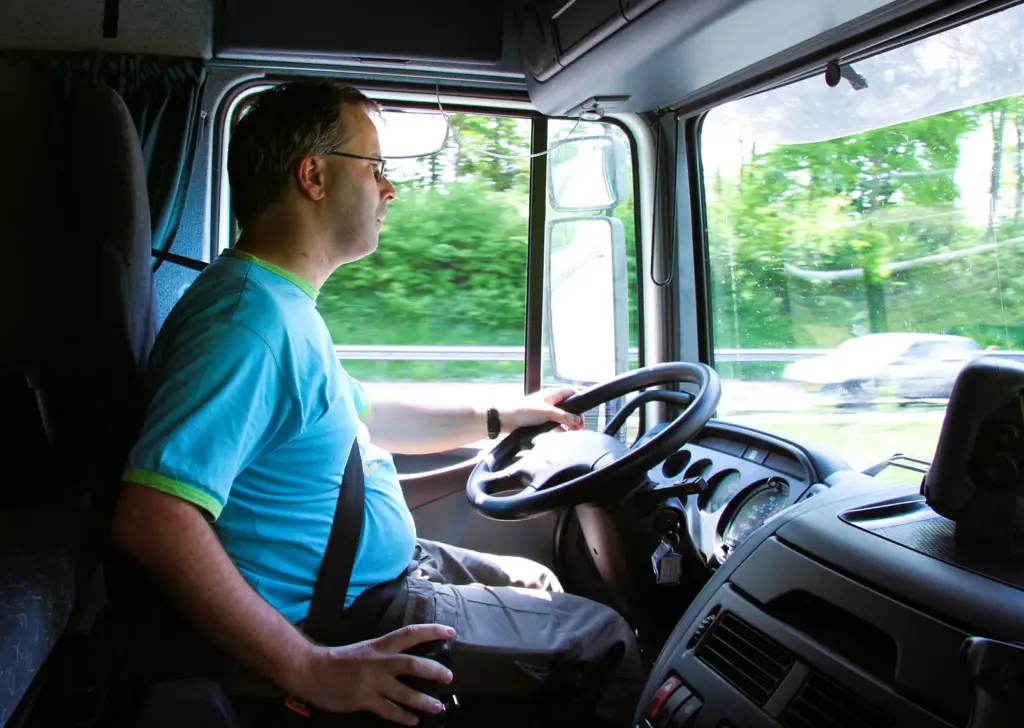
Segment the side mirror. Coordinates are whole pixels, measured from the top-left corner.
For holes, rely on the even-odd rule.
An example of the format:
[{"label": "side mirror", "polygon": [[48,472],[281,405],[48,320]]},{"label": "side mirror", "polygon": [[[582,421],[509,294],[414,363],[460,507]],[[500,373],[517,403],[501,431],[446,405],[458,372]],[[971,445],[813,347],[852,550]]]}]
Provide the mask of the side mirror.
[{"label": "side mirror", "polygon": [[548,153],[549,199],[551,207],[558,212],[577,212],[610,211],[629,197],[632,183],[629,167],[629,153],[623,141],[609,135],[572,137],[556,143]]},{"label": "side mirror", "polygon": [[628,369],[629,342],[627,269],[625,232],[621,221],[611,217],[588,216],[550,220],[548,224],[545,269],[545,312],[549,333],[548,348],[555,377],[560,380],[579,384],[605,381]]},{"label": "side mirror", "polygon": [[375,121],[381,146],[382,155],[386,159],[406,159],[430,156],[438,153],[446,146],[449,132],[448,119],[438,111],[422,111],[399,109],[385,109]]}]

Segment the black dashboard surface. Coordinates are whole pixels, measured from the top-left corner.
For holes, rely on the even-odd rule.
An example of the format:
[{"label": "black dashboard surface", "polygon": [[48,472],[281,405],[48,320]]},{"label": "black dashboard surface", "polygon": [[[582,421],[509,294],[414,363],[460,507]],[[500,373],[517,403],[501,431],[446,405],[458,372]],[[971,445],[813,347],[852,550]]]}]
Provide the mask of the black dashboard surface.
[{"label": "black dashboard surface", "polygon": [[[792,506],[828,488],[823,482],[829,474],[850,467],[829,453],[807,449],[759,431],[712,419],[695,439],[646,473],[655,487],[665,487],[684,479],[702,478],[706,485],[701,492],[682,499],[689,535],[697,549],[711,568],[719,567],[752,532]],[[644,439],[655,436],[660,428],[655,428]]]},{"label": "black dashboard surface", "polygon": [[[914,486],[893,487],[848,469],[826,475],[827,489],[783,512],[740,544],[712,577],[678,623],[657,660],[637,712],[636,725],[649,724],[644,715],[660,685],[673,676],[701,700],[700,714],[685,725],[755,727],[838,725],[862,727],[945,726],[966,725],[974,697],[961,655],[965,641],[979,636],[1011,643],[1024,641],[1024,593],[1005,579],[987,577],[988,565],[951,563],[947,553],[892,537],[892,529],[908,523],[908,503],[918,519],[931,519]],[[758,655],[752,663],[743,652]]]}]

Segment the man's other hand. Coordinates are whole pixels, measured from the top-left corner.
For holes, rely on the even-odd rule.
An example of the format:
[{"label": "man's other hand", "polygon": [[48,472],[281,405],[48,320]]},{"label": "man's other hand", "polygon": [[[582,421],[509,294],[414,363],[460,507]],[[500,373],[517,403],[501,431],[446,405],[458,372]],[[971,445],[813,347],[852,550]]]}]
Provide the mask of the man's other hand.
[{"label": "man's other hand", "polygon": [[412,726],[417,724],[417,716],[403,708],[411,708],[427,714],[438,714],[443,707],[436,699],[414,690],[398,680],[404,675],[444,684],[450,683],[453,678],[452,672],[435,660],[403,653],[415,646],[427,642],[454,639],[454,630],[443,625],[426,624],[407,626],[378,638],[350,645],[335,647],[314,646],[306,666],[293,689],[296,696],[327,712],[347,712],[368,711],[397,724]]},{"label": "man's other hand", "polygon": [[517,404],[504,408],[500,412],[502,431],[507,433],[518,428],[540,425],[549,422],[554,422],[569,430],[584,430],[584,422],[581,416],[569,413],[556,405],[577,392],[575,388],[565,387],[554,389],[542,390],[526,397]]}]

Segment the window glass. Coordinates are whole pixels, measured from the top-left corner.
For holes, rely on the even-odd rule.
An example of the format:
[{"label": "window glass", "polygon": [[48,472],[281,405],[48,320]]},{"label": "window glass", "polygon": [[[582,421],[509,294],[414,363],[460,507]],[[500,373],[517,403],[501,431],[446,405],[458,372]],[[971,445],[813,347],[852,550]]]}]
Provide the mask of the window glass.
[{"label": "window glass", "polygon": [[526,269],[529,228],[529,163],[531,123],[528,119],[483,115],[451,114],[452,131],[443,152],[422,159],[388,160],[387,175],[397,189],[374,254],[338,269],[323,287],[318,304],[347,369],[362,381],[383,383],[428,382],[500,386],[519,394],[523,393]]},{"label": "window glass", "polygon": [[[430,400],[449,395],[454,399],[499,401],[521,396],[524,390],[527,253],[529,236],[531,119],[489,114],[452,113],[448,139],[440,153],[412,159],[388,159],[386,173],[396,190],[374,254],[338,269],[323,286],[317,302],[345,368],[363,382],[371,394]],[[555,155],[572,156],[578,149],[557,144],[571,134],[615,143],[607,165],[615,194],[612,203],[603,208],[563,213],[549,193],[548,219],[573,218],[583,225],[614,221],[618,234],[617,279],[587,280],[579,276],[568,282],[599,284],[576,291],[585,305],[588,297],[616,297],[622,316],[609,309],[598,316],[591,306],[578,331],[620,326],[620,367],[636,366],[637,328],[631,146],[624,132],[613,124],[600,122],[551,121],[547,132]],[[593,380],[577,371],[558,372],[554,366],[549,330],[545,328],[543,385],[589,385]],[[592,159],[581,154],[566,168],[571,174],[560,176],[568,204],[579,206],[587,197],[575,197],[588,170],[579,167]],[[239,233],[230,211],[230,189],[226,189],[221,244],[236,240]],[[549,226],[546,238],[571,248],[570,226]],[[588,351],[579,341],[560,347],[564,358],[585,359]],[[236,104],[235,119],[247,108],[244,102]],[[588,421],[592,428],[600,425],[591,412]],[[636,417],[626,427],[635,433]],[[582,243],[596,239],[591,235],[582,235]]]},{"label": "window glass", "polygon": [[982,352],[1015,357],[1024,349],[1024,117],[1024,6],[1019,6],[854,64],[833,89],[818,77],[730,103],[711,111],[703,121],[701,150],[706,194],[716,366],[726,380],[720,416],[834,449],[856,467],[866,467],[898,451],[931,459],[953,382],[965,363]]},{"label": "window glass", "polygon": [[[545,295],[543,378],[544,386],[596,384],[638,366],[638,329],[632,147],[629,139],[619,126],[605,122],[582,122],[556,119],[548,124],[551,150],[548,178],[545,273],[547,280]],[[621,399],[584,415],[589,429],[602,429],[626,402]],[[633,413],[618,433],[621,438],[632,440],[638,432],[639,412]]]}]

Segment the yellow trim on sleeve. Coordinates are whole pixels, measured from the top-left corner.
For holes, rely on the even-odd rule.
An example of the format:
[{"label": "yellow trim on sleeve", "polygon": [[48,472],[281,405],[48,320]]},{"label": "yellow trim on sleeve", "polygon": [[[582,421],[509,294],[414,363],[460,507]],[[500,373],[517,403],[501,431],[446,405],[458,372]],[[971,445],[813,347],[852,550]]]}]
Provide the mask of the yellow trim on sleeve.
[{"label": "yellow trim on sleeve", "polygon": [[222,506],[213,497],[194,486],[184,483],[150,471],[139,469],[128,469],[123,476],[123,480],[133,482],[178,497],[203,509],[209,514],[211,521],[216,521],[222,510]]}]

